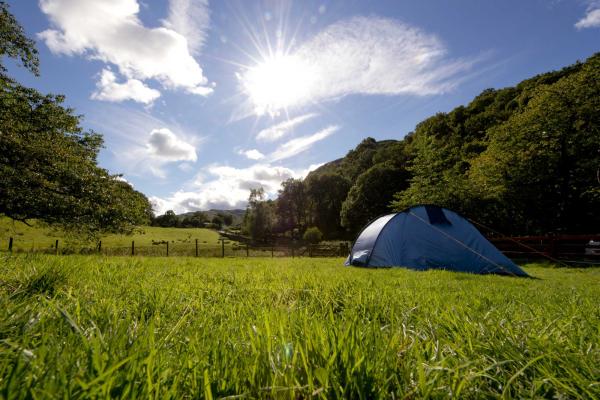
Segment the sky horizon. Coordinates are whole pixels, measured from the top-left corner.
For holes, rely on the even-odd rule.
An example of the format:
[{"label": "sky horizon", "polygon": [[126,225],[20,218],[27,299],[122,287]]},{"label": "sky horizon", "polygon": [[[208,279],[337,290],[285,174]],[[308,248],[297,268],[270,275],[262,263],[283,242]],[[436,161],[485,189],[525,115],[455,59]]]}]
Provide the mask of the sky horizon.
[{"label": "sky horizon", "polygon": [[525,79],[584,60],[600,50],[600,0],[581,0],[484,2],[468,0],[456,4],[440,1],[409,2],[387,1],[308,1],[108,0],[101,2],[70,0],[7,1],[28,36],[36,41],[40,59],[40,78],[6,60],[10,76],[45,93],[64,93],[67,105],[83,116],[82,127],[102,133],[106,142],[98,163],[112,173],[122,173],[124,178],[151,200],[158,215],[172,208],[177,214],[196,210],[244,208],[251,188],[262,186],[272,199],[285,178],[301,178],[319,165],[342,157],[368,135],[378,140],[403,138],[423,119],[468,103],[484,89],[512,86]]}]

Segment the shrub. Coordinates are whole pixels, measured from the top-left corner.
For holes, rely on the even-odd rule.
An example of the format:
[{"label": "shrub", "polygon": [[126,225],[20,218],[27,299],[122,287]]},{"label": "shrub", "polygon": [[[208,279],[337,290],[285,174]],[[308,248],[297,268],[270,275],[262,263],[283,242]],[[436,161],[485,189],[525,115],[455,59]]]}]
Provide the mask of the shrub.
[{"label": "shrub", "polygon": [[322,240],[323,236],[322,232],[316,227],[309,227],[305,232],[303,236],[303,239],[311,244],[316,244],[320,242]]}]

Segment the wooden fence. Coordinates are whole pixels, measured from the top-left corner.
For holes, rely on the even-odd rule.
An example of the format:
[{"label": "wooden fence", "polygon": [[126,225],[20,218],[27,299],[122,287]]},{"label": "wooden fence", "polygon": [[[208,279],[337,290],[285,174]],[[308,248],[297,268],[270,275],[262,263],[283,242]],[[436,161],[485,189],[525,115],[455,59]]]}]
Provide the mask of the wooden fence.
[{"label": "wooden fence", "polygon": [[165,257],[172,256],[195,257],[346,257],[349,251],[349,243],[343,242],[338,245],[310,245],[295,243],[284,244],[262,245],[236,242],[225,239],[220,239],[218,244],[208,244],[197,240],[187,241],[153,241],[152,245],[141,245],[133,241],[128,246],[107,246],[100,242],[94,245],[87,245],[65,243],[57,240],[53,244],[42,247],[36,247],[30,242],[20,242],[11,237],[0,242],[0,251],[15,253],[32,253],[61,255],[74,254],[96,254],[108,256],[152,256]]},{"label": "wooden fence", "polygon": [[[67,254],[99,254],[109,256],[159,256],[216,257],[347,257],[352,243],[342,241],[336,245],[309,245],[297,243],[270,244],[260,244],[242,243],[222,238],[218,244],[201,243],[197,240],[183,242],[177,241],[159,241],[149,245],[140,245],[133,241],[128,246],[103,246],[101,241],[97,245],[87,246],[66,244],[56,240],[52,245],[45,247],[36,247],[27,243],[20,243],[11,237],[0,242],[0,250],[18,253]],[[600,248],[589,245],[590,241],[600,242],[600,235],[562,235],[556,236],[496,237],[489,238],[494,245],[511,259],[521,262],[544,260],[553,260],[560,263],[581,264],[600,264]]]},{"label": "wooden fence", "polygon": [[539,260],[543,259],[574,263],[575,264],[579,263],[600,264],[600,248],[590,245],[590,241],[600,242],[600,235],[558,235],[554,236],[535,236],[513,237],[503,237],[489,238],[494,245],[511,259],[529,261]]}]

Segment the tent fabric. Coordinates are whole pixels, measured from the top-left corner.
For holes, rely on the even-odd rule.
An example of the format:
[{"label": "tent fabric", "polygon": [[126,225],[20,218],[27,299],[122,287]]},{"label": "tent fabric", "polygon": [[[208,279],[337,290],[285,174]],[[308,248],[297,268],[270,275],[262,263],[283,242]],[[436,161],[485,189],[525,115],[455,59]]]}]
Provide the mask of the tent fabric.
[{"label": "tent fabric", "polygon": [[394,266],[411,268],[417,270],[440,269],[481,274],[491,273],[518,276],[528,276],[525,272],[496,248],[467,220],[455,212],[435,206],[416,206],[402,212],[381,216],[366,226],[359,235],[353,246],[345,265],[368,267],[385,267]]}]

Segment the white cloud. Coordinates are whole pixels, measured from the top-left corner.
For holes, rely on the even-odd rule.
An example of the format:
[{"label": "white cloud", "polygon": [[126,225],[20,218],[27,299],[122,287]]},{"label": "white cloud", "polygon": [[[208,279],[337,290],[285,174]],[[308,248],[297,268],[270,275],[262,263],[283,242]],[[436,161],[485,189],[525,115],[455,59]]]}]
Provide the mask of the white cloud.
[{"label": "white cloud", "polygon": [[280,187],[281,182],[290,178],[302,178],[307,170],[295,171],[288,168],[266,164],[256,164],[247,168],[238,168],[222,165],[212,165],[207,167],[206,174],[212,178],[205,181],[206,175],[192,182],[190,187],[176,192],[165,198],[153,197],[149,198],[154,203],[155,211],[159,214],[171,209],[178,213],[200,210],[245,208],[250,190],[256,188],[263,187],[269,197],[274,197]]},{"label": "white cloud", "polygon": [[575,26],[577,29],[592,28],[600,28],[600,2],[592,2],[588,8],[585,16],[576,23]]},{"label": "white cloud", "polygon": [[[185,172],[190,172],[197,159],[197,152],[207,138],[194,129],[181,125],[180,121],[171,117],[164,119],[151,115],[146,111],[128,108],[121,105],[102,103],[98,103],[83,111],[86,116],[86,123],[90,128],[105,133],[107,152],[111,155],[113,168],[117,171],[124,172],[129,176],[147,179],[149,174],[163,179],[168,175],[164,168],[167,164],[177,163],[179,170]],[[162,147],[159,139],[165,141],[166,145]]]},{"label": "white cloud", "polygon": [[109,69],[104,69],[101,74],[100,79],[96,84],[97,90],[91,96],[92,99],[116,102],[131,100],[142,103],[147,104],[151,103],[160,96],[160,92],[145,85],[142,81],[135,79],[129,79],[123,83],[118,83],[114,73]]},{"label": "white cloud", "polygon": [[315,143],[324,139],[336,132],[339,128],[339,126],[330,126],[311,135],[304,136],[293,139],[278,147],[270,156],[271,161],[276,161],[289,158],[294,156],[311,148]]},{"label": "white cloud", "polygon": [[264,158],[266,156],[256,149],[251,149],[249,150],[239,150],[238,153],[239,154],[244,156],[251,160],[259,160]]},{"label": "white cloud", "polygon": [[189,50],[193,54],[197,55],[207,39],[207,32],[210,22],[210,16],[208,4],[208,0],[169,0],[169,14],[168,18],[165,22],[165,26],[174,30],[186,38]]},{"label": "white cloud", "polygon": [[264,141],[274,141],[284,136],[293,131],[295,127],[312,118],[319,114],[313,113],[302,115],[289,120],[287,120],[262,130],[257,134],[256,139]]},{"label": "white cloud", "polygon": [[353,94],[376,95],[427,95],[443,93],[454,88],[459,79],[458,75],[471,67],[476,60],[452,59],[447,58],[448,50],[437,36],[393,19],[374,17],[355,17],[332,24],[288,54],[281,54],[243,72],[239,76],[244,90],[253,104],[256,114],[268,113],[275,115],[282,109],[307,105],[312,103],[337,99]]},{"label": "white cloud", "polygon": [[203,74],[203,70],[190,53],[188,47],[189,39],[172,29],[165,27],[147,28],[138,17],[139,5],[136,0],[113,0],[93,1],[71,0],[40,0],[40,8],[51,20],[53,27],[38,34],[54,54],[85,55],[91,58],[115,65],[126,78],[139,80],[156,79],[167,89],[183,89],[193,94],[206,95],[212,92],[212,88]]},{"label": "white cloud", "polygon": [[152,131],[148,140],[148,150],[150,154],[168,162],[181,161],[190,161],[195,162],[197,159],[196,151],[194,146],[178,138],[173,132],[166,128],[160,128]]}]

